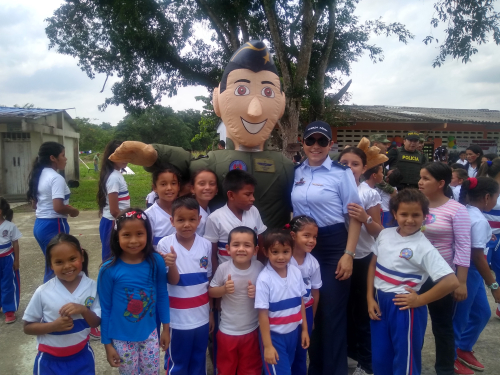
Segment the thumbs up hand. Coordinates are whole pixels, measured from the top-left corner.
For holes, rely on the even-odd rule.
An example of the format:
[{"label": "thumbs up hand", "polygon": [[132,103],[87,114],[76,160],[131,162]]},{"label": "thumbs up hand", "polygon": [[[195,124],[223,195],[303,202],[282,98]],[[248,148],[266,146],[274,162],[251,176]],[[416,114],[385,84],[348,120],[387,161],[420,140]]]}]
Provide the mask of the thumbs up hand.
[{"label": "thumbs up hand", "polygon": [[229,274],[226,282],[225,285],[226,294],[233,294],[235,290],[234,282],[235,281],[231,280],[231,275]]},{"label": "thumbs up hand", "polygon": [[177,255],[175,251],[173,246],[171,246],[170,249],[171,252],[165,255],[163,255],[163,258],[167,267],[172,267],[176,265],[176,261]]},{"label": "thumbs up hand", "polygon": [[253,299],[255,298],[256,290],[255,284],[254,286],[250,280],[248,282],[248,288],[247,286],[248,293],[248,297]]}]

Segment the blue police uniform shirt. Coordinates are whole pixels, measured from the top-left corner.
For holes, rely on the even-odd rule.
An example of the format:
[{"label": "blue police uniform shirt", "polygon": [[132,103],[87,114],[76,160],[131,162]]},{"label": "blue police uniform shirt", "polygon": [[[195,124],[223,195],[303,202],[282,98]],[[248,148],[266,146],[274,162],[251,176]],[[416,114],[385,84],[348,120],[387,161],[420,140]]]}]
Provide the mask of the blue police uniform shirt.
[{"label": "blue police uniform shirt", "polygon": [[318,223],[319,227],[323,227],[346,222],[346,217],[348,214],[347,204],[351,203],[362,204],[358,194],[357,186],[351,169],[336,162],[327,157],[321,166],[311,167],[307,159],[295,169],[294,184],[291,195],[294,216],[303,215],[307,215],[313,217]]}]

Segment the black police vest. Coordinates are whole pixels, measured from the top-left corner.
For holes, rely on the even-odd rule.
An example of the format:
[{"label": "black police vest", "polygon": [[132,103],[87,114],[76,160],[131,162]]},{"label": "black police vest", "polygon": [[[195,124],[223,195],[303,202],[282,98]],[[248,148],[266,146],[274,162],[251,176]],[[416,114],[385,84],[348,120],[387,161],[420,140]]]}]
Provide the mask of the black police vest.
[{"label": "black police vest", "polygon": [[403,147],[398,150],[397,167],[400,171],[403,177],[402,184],[418,184],[420,177],[420,170],[424,162],[424,158],[422,154],[417,151],[413,152],[407,152]]}]

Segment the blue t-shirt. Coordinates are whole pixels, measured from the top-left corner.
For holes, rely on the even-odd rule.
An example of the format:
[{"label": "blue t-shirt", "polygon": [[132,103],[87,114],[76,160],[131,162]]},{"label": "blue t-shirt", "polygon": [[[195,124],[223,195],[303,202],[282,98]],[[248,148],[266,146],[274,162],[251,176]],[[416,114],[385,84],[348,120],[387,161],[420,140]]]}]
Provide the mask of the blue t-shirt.
[{"label": "blue t-shirt", "polygon": [[166,269],[165,264],[161,256],[157,253],[153,254],[156,265],[156,280],[153,279],[150,263],[146,260],[138,264],[127,264],[119,258],[113,266],[107,267],[111,261],[105,262],[100,270],[98,278],[98,292],[101,304],[101,343],[106,344],[112,343],[112,339],[137,342],[146,340],[156,328],[156,310],[158,310],[161,323],[166,324],[170,322],[168,293],[166,283]]}]

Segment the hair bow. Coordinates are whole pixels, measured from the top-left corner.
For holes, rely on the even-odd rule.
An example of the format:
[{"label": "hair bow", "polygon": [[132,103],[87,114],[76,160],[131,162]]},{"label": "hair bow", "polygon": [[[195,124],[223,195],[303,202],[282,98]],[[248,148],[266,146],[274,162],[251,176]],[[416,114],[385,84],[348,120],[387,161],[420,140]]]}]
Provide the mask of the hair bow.
[{"label": "hair bow", "polygon": [[491,167],[491,165],[494,163],[490,160],[489,160],[485,163],[487,163],[487,165]]},{"label": "hair bow", "polygon": [[469,178],[468,177],[469,185],[469,189],[473,189],[477,186],[478,182],[477,178],[473,177]]}]

